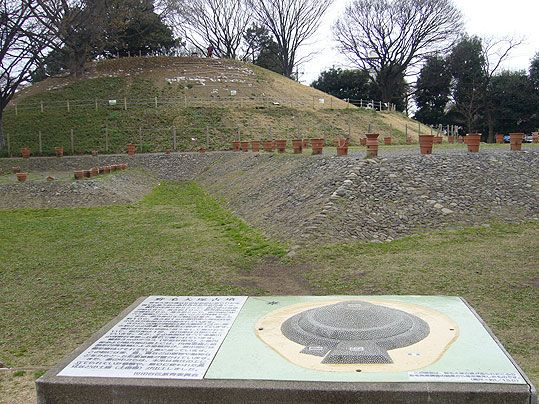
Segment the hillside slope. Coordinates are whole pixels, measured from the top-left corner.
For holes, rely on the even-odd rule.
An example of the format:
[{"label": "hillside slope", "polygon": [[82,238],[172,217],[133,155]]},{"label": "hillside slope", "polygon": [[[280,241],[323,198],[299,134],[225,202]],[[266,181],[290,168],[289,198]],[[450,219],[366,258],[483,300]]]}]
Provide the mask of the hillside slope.
[{"label": "hillside slope", "polygon": [[174,147],[174,132],[177,150],[193,150],[203,146],[213,150],[229,147],[230,141],[237,138],[249,140],[269,138],[324,137],[329,140],[350,135],[353,142],[358,142],[361,135],[371,130],[385,135],[392,134],[395,143],[404,143],[406,125],[413,137],[417,136],[418,124],[399,113],[381,112],[352,106],[343,101],[259,67],[237,61],[196,58],[155,57],[151,58],[128,58],[97,62],[91,65],[86,75],[78,80],[72,77],[47,79],[20,92],[4,114],[4,127],[10,138],[11,151],[16,155],[20,147],[29,146],[35,154],[51,154],[55,146],[63,146],[66,153],[85,153],[95,149],[102,153],[123,151],[128,142],[136,143],[142,151],[160,151]]}]

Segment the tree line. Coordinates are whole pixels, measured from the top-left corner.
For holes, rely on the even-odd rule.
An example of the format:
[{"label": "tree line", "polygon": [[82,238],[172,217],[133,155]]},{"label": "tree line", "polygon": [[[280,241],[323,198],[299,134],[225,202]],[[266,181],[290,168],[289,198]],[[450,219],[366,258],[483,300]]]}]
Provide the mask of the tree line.
[{"label": "tree line", "polygon": [[[2,130],[2,113],[21,84],[60,74],[83,75],[89,61],[129,55],[168,54],[195,54],[248,61],[293,78],[298,65],[309,60],[300,57],[300,48],[313,38],[321,22],[334,0],[0,0],[0,150],[4,145]],[[504,122],[509,125],[516,107],[524,104],[513,100],[513,105],[500,104],[494,96],[512,91],[520,97],[533,87],[533,74],[498,72],[500,64],[519,41],[488,43],[477,38],[463,36],[462,14],[451,0],[351,0],[342,14],[336,18],[333,27],[333,36],[340,50],[357,69],[350,71],[335,69],[322,73],[314,86],[342,98],[371,98],[396,105],[398,110],[407,111],[412,99],[418,107],[417,118],[427,123],[461,122],[468,130],[493,130]],[[517,110],[523,126],[536,125],[534,112]],[[411,84],[410,77],[417,77],[417,82]],[[499,58],[493,58],[495,48]]]}]

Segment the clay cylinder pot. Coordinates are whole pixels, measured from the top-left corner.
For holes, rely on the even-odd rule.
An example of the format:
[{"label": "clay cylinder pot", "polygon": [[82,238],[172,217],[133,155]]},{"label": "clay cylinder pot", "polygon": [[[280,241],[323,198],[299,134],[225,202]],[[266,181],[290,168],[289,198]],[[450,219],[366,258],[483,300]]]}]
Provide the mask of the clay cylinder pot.
[{"label": "clay cylinder pot", "polygon": [[62,147],[56,147],[54,148],[55,154],[58,157],[63,157],[64,153],[64,148]]},{"label": "clay cylinder pot", "polygon": [[83,170],[84,177],[86,178],[90,178],[91,176],[91,170]]},{"label": "clay cylinder pot", "polygon": [[104,171],[105,174],[109,174],[111,171],[111,167],[109,166],[105,166],[103,167]]},{"label": "clay cylinder pot", "polygon": [[74,173],[74,178],[77,180],[82,180],[84,177],[84,171],[82,170],[75,170]]},{"label": "clay cylinder pot", "polygon": [[467,144],[468,150],[469,152],[474,153],[480,152],[479,151],[479,150],[481,139],[481,134],[473,133],[471,134],[467,134],[465,138],[465,143]]},{"label": "clay cylinder pot", "polygon": [[323,153],[324,141],[324,139],[311,139],[310,142],[311,142],[312,150],[312,154],[314,155],[318,155]]},{"label": "clay cylinder pot", "polygon": [[392,139],[389,135],[388,137],[384,137],[384,144],[387,145],[391,145],[392,143]]},{"label": "clay cylinder pot", "polygon": [[23,172],[18,172],[20,173],[16,173],[17,180],[20,182],[25,182],[27,180],[28,174]]},{"label": "clay cylinder pot", "polygon": [[496,134],[496,144],[503,144],[504,140],[504,135],[502,134]]},{"label": "clay cylinder pot", "polygon": [[275,146],[278,152],[280,153],[284,153],[286,148],[287,140],[275,140]]},{"label": "clay cylinder pot", "polygon": [[454,144],[455,142],[455,137],[451,135],[449,135],[448,138],[448,143],[450,144]]},{"label": "clay cylinder pot", "polygon": [[303,150],[303,143],[304,143],[302,139],[295,139],[297,140],[292,140],[293,150],[294,150],[294,154],[301,154]]},{"label": "clay cylinder pot", "polygon": [[135,155],[136,151],[136,147],[135,145],[130,143],[130,144],[127,145],[128,153],[128,155],[132,156]]},{"label": "clay cylinder pot", "polygon": [[30,148],[26,147],[25,147],[21,149],[21,156],[24,158],[29,158],[31,154],[31,152]]},{"label": "clay cylinder pot", "polygon": [[91,168],[90,172],[90,176],[93,177],[97,176],[99,173],[99,171],[97,167],[92,167],[94,168]]},{"label": "clay cylinder pot", "polygon": [[242,151],[244,152],[248,152],[249,150],[249,142],[247,141],[242,141],[244,142],[240,142],[240,146]]},{"label": "clay cylinder pot", "polygon": [[366,134],[367,157],[370,158],[376,158],[378,154],[379,143],[378,138],[379,138],[379,134]]},{"label": "clay cylinder pot", "polygon": [[532,142],[535,143],[539,143],[539,132],[532,132]]},{"label": "clay cylinder pot", "polygon": [[348,146],[341,146],[337,147],[337,156],[346,156],[348,153]]},{"label": "clay cylinder pot", "polygon": [[521,151],[524,133],[510,133],[510,142],[511,150],[514,151]]},{"label": "clay cylinder pot", "polygon": [[302,145],[304,149],[308,147],[309,147],[309,140],[307,139],[303,139],[303,145]]},{"label": "clay cylinder pot", "polygon": [[232,144],[232,150],[236,152],[239,152],[241,149],[241,142],[239,141],[233,141]]},{"label": "clay cylinder pot", "polygon": [[433,144],[434,140],[434,136],[432,135],[419,135],[419,137],[420,153],[423,155],[427,155],[432,154]]},{"label": "clay cylinder pot", "polygon": [[436,144],[442,144],[443,140],[443,137],[441,136],[435,136],[434,139],[433,143]]},{"label": "clay cylinder pot", "polygon": [[260,141],[251,141],[251,147],[253,152],[259,152],[260,148]]},{"label": "clay cylinder pot", "polygon": [[264,151],[269,152],[273,152],[274,150],[274,142],[269,140],[265,141],[264,141],[263,145],[264,149]]}]

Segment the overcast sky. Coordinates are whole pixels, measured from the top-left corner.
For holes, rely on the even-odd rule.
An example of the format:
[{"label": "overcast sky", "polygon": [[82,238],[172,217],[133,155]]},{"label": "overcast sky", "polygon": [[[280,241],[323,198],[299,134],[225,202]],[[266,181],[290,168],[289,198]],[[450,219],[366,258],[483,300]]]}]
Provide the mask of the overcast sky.
[{"label": "overcast sky", "polygon": [[[514,50],[504,68],[518,70],[528,70],[530,60],[539,50],[539,0],[514,0],[510,1],[490,0],[453,0],[464,16],[465,28],[469,34],[484,37],[496,37],[511,36],[519,38],[524,37],[526,42]],[[336,0],[330,8],[315,39],[311,40],[309,45],[302,49],[302,54],[318,51],[308,63],[304,63],[300,68],[301,75],[300,80],[305,84],[309,84],[318,77],[320,72],[330,68],[334,65],[338,67],[353,67],[348,60],[335,49],[336,45],[332,38],[331,26],[337,17],[342,14],[345,7],[352,0]]]}]

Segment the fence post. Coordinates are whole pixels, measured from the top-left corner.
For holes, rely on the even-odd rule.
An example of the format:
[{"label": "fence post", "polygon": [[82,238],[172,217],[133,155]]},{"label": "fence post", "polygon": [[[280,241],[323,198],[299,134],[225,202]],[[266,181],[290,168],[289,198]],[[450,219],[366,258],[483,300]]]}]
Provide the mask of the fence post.
[{"label": "fence post", "polygon": [[124,110],[128,111],[127,110],[127,101],[125,96],[124,98]]},{"label": "fence post", "polygon": [[174,126],[172,127],[173,141],[173,150],[176,151],[177,147],[176,131],[176,127]]},{"label": "fence post", "polygon": [[70,103],[68,99],[67,102],[67,112],[70,112]]},{"label": "fence post", "polygon": [[41,156],[43,154],[42,139],[42,133],[40,130],[38,133],[39,147],[39,151]]},{"label": "fence post", "polygon": [[346,99],[347,105],[347,109],[349,109],[350,103],[350,99],[348,98]]},{"label": "fence post", "polygon": [[421,135],[421,123],[418,123],[418,134]]},{"label": "fence post", "polygon": [[431,137],[433,134],[433,129],[431,125],[430,127],[430,131]]},{"label": "fence post", "polygon": [[44,104],[42,100],[40,103],[41,114],[42,113],[44,112]]},{"label": "fence post", "polygon": [[74,149],[74,131],[72,128],[70,132],[71,148],[71,154],[73,155],[75,154]]},{"label": "fence post", "polygon": [[390,137],[392,137],[393,129],[393,127],[391,123],[390,125]]},{"label": "fence post", "polygon": [[184,93],[184,108],[187,108],[187,97]]},{"label": "fence post", "polygon": [[268,140],[272,140],[272,128],[270,127],[268,127]]},{"label": "fence post", "polygon": [[331,96],[330,99],[330,109],[333,109],[333,96]]},{"label": "fence post", "polygon": [[98,111],[98,101],[96,97],[95,100],[95,110]]},{"label": "fence post", "polygon": [[241,141],[241,129],[242,128],[238,127],[237,132],[237,137],[238,141]]},{"label": "fence post", "polygon": [[209,130],[209,126],[206,126],[206,149],[209,150],[209,143],[210,137]]},{"label": "fence post", "polygon": [[143,134],[142,129],[143,128],[139,127],[139,149],[140,153],[143,153]]},{"label": "fence post", "polygon": [[407,142],[408,140],[408,125],[406,122],[405,127],[405,138]]},{"label": "fence post", "polygon": [[158,99],[159,98],[155,97],[155,108],[158,108]]},{"label": "fence post", "polygon": [[312,104],[314,110],[315,108],[315,96],[313,96],[312,99]]},{"label": "fence post", "polygon": [[15,114],[17,117],[18,113],[18,105],[16,104],[14,105],[15,109]]},{"label": "fence post", "polygon": [[109,141],[108,130],[108,126],[106,126],[105,129],[105,149],[108,154],[109,148]]},{"label": "fence post", "polygon": [[11,150],[11,146],[10,137],[9,133],[6,134],[7,146],[8,154],[11,158],[12,157]]},{"label": "fence post", "polygon": [[369,134],[372,133],[372,127],[371,123],[369,123],[368,128],[368,132]]},{"label": "fence post", "polygon": [[348,139],[351,139],[351,120],[349,115],[348,120]]}]

